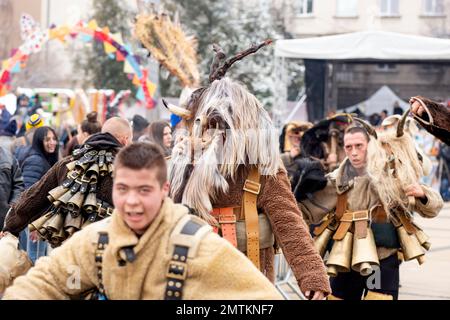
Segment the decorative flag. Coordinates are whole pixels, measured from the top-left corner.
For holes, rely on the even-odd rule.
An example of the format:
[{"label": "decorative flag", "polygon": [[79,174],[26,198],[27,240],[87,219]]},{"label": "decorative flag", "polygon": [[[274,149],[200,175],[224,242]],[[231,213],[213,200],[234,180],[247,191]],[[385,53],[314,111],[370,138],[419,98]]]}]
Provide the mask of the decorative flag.
[{"label": "decorative flag", "polygon": [[154,94],[156,90],[156,85],[152,82],[148,80],[147,81],[147,86],[150,96],[154,96]]},{"label": "decorative flag", "polygon": [[111,54],[117,51],[117,49],[109,43],[107,42],[103,42],[104,46],[105,53],[107,54]]},{"label": "decorative flag", "polygon": [[124,63],[124,73],[132,73],[134,72],[132,67],[128,61],[127,59]]},{"label": "decorative flag", "polygon": [[98,27],[98,25],[96,21],[97,20],[91,20],[90,22],[89,20],[88,27],[88,28],[95,31]]},{"label": "decorative flag", "polygon": [[19,73],[21,70],[21,64],[19,60],[15,65],[10,71],[12,73]]},{"label": "decorative flag", "polygon": [[139,86],[141,85],[141,81],[140,80],[137,76],[138,75],[134,75],[132,82],[135,86]]},{"label": "decorative flag", "polygon": [[117,50],[116,53],[116,57],[117,61],[125,61],[125,58],[119,50]]},{"label": "decorative flag", "polygon": [[86,43],[91,41],[93,37],[91,37],[93,36],[88,34],[84,34],[81,36],[81,40]]},{"label": "decorative flag", "polygon": [[139,87],[139,88],[136,93],[136,98],[141,101],[145,101],[145,97],[144,92],[142,88],[143,87]]}]

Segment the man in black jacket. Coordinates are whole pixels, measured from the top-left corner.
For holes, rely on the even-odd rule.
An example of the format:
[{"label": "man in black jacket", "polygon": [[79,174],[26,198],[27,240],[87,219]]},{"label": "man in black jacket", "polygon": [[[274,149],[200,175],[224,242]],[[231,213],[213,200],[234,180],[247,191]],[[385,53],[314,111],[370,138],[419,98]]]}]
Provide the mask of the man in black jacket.
[{"label": "man in black jacket", "polygon": [[17,162],[9,151],[0,146],[0,226],[3,227],[5,217],[8,210],[11,204],[16,201],[21,193],[24,189],[22,174]]}]

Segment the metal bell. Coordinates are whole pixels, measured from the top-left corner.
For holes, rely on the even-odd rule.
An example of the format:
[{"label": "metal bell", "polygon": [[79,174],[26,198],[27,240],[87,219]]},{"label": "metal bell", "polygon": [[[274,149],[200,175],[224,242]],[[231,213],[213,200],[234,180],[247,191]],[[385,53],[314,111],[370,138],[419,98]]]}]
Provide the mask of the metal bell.
[{"label": "metal bell", "polygon": [[418,229],[415,234],[415,235],[417,238],[422,247],[428,251],[430,249],[431,245],[431,244],[429,241],[429,237],[423,231],[423,230]]},{"label": "metal bell", "polygon": [[101,176],[103,176],[107,175],[109,171],[108,166],[105,164],[104,164],[100,167],[99,172]]},{"label": "metal bell", "polygon": [[335,240],[327,262],[326,261],[328,275],[332,277],[336,277],[339,272],[349,272],[351,267],[352,247],[353,233],[347,232],[342,240]]},{"label": "metal bell", "polygon": [[333,231],[328,228],[324,228],[326,229],[319,235],[314,239],[314,245],[317,250],[322,258],[323,258],[330,239],[333,234]]},{"label": "metal bell", "polygon": [[82,216],[80,215],[76,217],[74,217],[70,214],[67,214],[64,223],[64,230],[66,230],[69,228],[74,228],[78,230],[82,229],[81,228],[82,222]]},{"label": "metal bell", "polygon": [[80,209],[83,203],[84,199],[84,194],[80,193],[82,192],[76,192],[67,203],[67,208],[70,212],[71,210],[72,215],[77,216]]},{"label": "metal bell", "polygon": [[58,233],[53,233],[51,238],[50,243],[55,247],[60,245],[66,238],[65,232],[63,228],[61,228]]},{"label": "metal bell", "polygon": [[66,166],[69,172],[70,171],[71,171],[75,169],[75,165],[77,161],[75,160],[76,161],[72,161],[66,164]]},{"label": "metal bell", "polygon": [[68,191],[58,198],[57,200],[64,204],[67,204],[70,199],[71,199],[73,195],[69,189]]},{"label": "metal bell", "polygon": [[29,229],[29,231],[33,231],[38,230],[52,217],[53,213],[54,212],[49,212],[32,222],[28,225]]},{"label": "metal bell", "polygon": [[84,208],[85,212],[89,214],[93,212],[96,208],[97,204],[97,200],[96,193],[89,193],[86,198],[83,205],[83,210]]},{"label": "metal bell", "polygon": [[64,221],[64,217],[62,214],[59,213],[55,214],[42,226],[48,230],[48,232],[53,233],[59,232],[59,231],[63,226]]},{"label": "metal bell", "polygon": [[419,264],[423,264],[425,260],[424,259],[424,250],[419,242],[418,238],[413,234],[412,235],[408,234],[404,226],[400,226],[397,230],[401,246],[405,261],[416,259],[418,260]]},{"label": "metal bell", "polygon": [[49,193],[47,197],[50,202],[54,202],[56,201],[70,189],[66,188],[62,187],[64,186],[59,186],[49,191]]},{"label": "metal bell", "polygon": [[373,271],[373,266],[375,265],[379,266],[379,262],[374,236],[372,231],[369,227],[367,231],[367,236],[364,238],[359,238],[355,237],[353,240],[352,268],[355,272],[359,272],[363,276],[370,275]]}]

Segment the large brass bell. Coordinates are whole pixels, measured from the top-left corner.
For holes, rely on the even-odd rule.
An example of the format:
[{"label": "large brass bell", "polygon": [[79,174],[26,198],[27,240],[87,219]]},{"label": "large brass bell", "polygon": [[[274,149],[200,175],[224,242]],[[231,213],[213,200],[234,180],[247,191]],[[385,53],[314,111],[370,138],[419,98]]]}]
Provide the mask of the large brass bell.
[{"label": "large brass bell", "polygon": [[91,214],[96,208],[97,204],[97,200],[96,193],[89,193],[86,198],[83,205],[83,209],[84,209],[86,213]]},{"label": "large brass bell", "polygon": [[69,190],[68,188],[64,188],[63,186],[59,186],[49,191],[49,195],[47,197],[50,202],[54,202],[57,200]]},{"label": "large brass bell", "polygon": [[399,237],[400,243],[404,257],[405,261],[414,260],[412,259],[417,259],[420,265],[425,262],[424,255],[424,251],[418,239],[414,234],[410,235],[403,226],[397,227],[397,232]]},{"label": "large brass bell", "polygon": [[431,245],[430,241],[429,243],[429,238],[421,229],[417,228],[415,235],[417,238],[422,247],[428,251],[430,249]]},{"label": "large brass bell", "polygon": [[332,277],[336,277],[339,272],[349,272],[351,267],[352,247],[353,233],[347,232],[342,240],[334,240],[334,243],[328,259],[326,263],[327,267],[327,271],[328,275]]},{"label": "large brass bell", "polygon": [[67,203],[67,210],[69,210],[73,216],[77,216],[82,205],[84,200],[84,194],[80,193],[82,192],[76,192]]},{"label": "large brass bell", "polygon": [[352,267],[353,270],[360,273],[362,276],[366,276],[370,275],[373,271],[373,265],[379,266],[379,262],[374,236],[372,231],[369,227],[367,230],[367,236],[364,238],[359,238],[355,237],[353,240]]},{"label": "large brass bell", "polygon": [[427,240],[429,240],[429,238],[422,230],[418,230],[416,233],[416,236],[423,248],[428,251],[431,247],[431,243]]},{"label": "large brass bell", "polygon": [[324,228],[326,229],[319,235],[314,239],[314,245],[317,250],[322,258],[323,258],[327,247],[330,240],[333,234],[333,231],[328,228]]}]

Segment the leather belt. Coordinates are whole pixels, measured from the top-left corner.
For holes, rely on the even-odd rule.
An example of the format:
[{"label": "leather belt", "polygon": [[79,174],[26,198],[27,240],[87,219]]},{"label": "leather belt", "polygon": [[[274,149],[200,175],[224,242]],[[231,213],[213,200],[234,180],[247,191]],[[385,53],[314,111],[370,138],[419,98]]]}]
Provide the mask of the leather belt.
[{"label": "leather belt", "polygon": [[[237,247],[236,224],[236,215],[234,212],[233,207],[228,207],[224,208],[213,208],[212,215],[218,220],[222,234],[222,237],[229,241],[234,247]],[[218,229],[215,225],[213,228],[214,232],[218,233]]]}]

